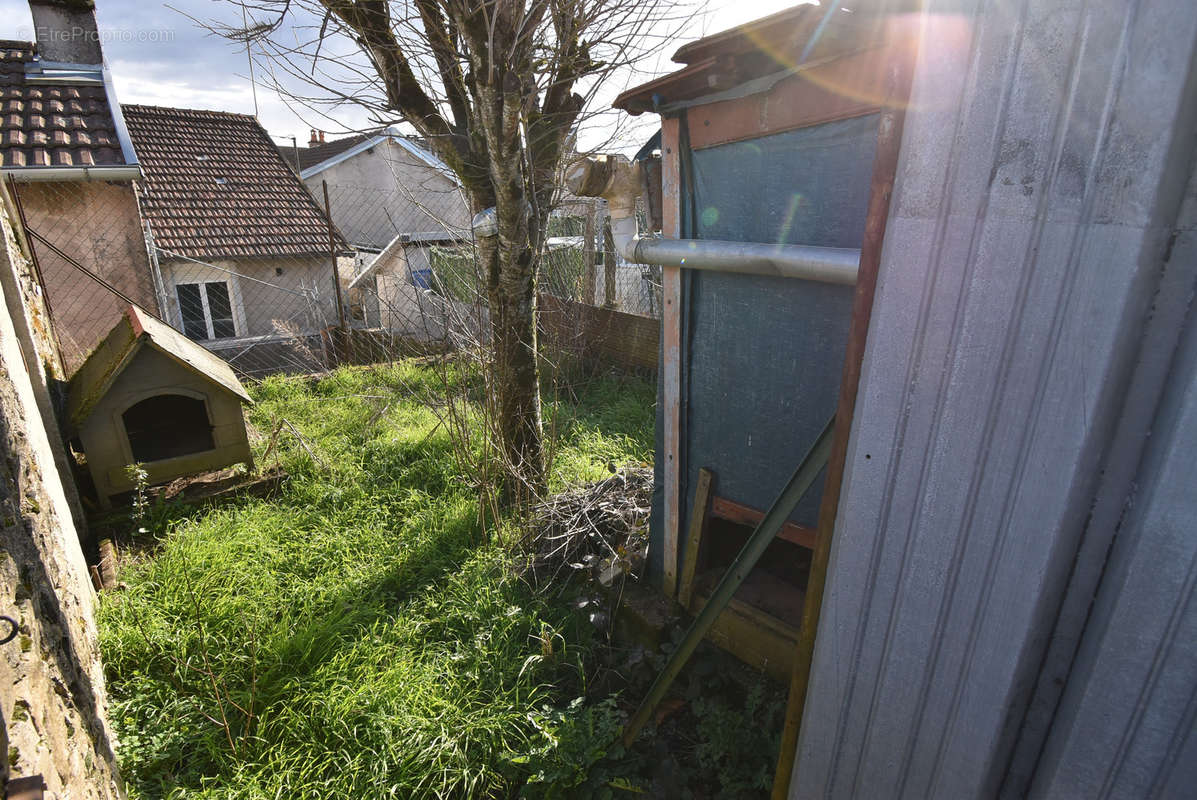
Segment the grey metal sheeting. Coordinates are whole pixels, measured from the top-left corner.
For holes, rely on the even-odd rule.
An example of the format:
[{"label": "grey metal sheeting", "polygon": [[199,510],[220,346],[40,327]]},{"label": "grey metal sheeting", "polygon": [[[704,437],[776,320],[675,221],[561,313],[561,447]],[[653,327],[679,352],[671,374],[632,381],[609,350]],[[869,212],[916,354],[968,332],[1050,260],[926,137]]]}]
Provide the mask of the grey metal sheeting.
[{"label": "grey metal sheeting", "polygon": [[[1056,625],[1071,575],[1102,572],[1105,549],[1086,557],[1085,539],[1115,534],[1089,519],[1111,467],[1139,457],[1115,436],[1125,423],[1154,416],[1154,405],[1133,399],[1144,331],[1166,306],[1189,302],[1192,287],[1160,293],[1162,270],[1193,155],[1195,15],[1190,0],[1043,2],[929,0],[925,28],[932,34],[919,56],[883,252],[793,784],[792,798],[980,798],[997,796],[1008,776],[1038,774],[1044,797],[1169,797],[1191,792],[1191,729],[1179,731],[1197,687],[1187,627],[1140,626],[1139,635],[1120,639],[1136,651],[1115,658],[1118,637],[1087,647],[1069,673],[1070,647],[1045,660],[1049,642],[1096,634]],[[1193,558],[1191,541],[1146,559],[1141,545],[1125,545],[1137,579],[1106,593],[1164,592],[1157,603],[1126,595],[1094,610],[1113,624],[1136,625],[1123,609],[1157,609],[1189,627],[1191,608],[1166,591],[1192,593],[1192,574],[1162,560]],[[1037,724],[1025,713],[1044,669],[1058,669],[1069,683],[1059,715]],[[1166,457],[1150,480],[1164,487],[1177,476]],[[1017,746],[1044,737],[1043,724],[1052,725],[1050,750]],[[1095,764],[1119,764],[1109,779],[1084,774]],[[1160,670],[1144,669],[1144,654],[1158,649]],[[1128,712],[1118,690],[1143,702],[1138,712]],[[1147,508],[1141,524],[1163,518],[1161,509]],[[1108,486],[1119,508],[1129,489]],[[1150,726],[1160,720],[1167,746]],[[1193,518],[1181,519],[1191,540]]]}]

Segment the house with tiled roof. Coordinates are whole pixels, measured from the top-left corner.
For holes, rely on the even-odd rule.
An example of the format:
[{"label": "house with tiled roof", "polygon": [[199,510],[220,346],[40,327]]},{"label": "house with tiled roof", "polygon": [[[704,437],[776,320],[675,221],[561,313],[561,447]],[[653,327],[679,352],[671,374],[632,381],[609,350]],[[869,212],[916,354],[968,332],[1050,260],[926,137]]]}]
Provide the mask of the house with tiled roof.
[{"label": "house with tiled roof", "polygon": [[310,133],[310,139],[306,147],[300,147],[292,136],[292,146],[280,146],[280,151],[284,158],[296,172],[302,172],[335,156],[364,141],[374,138],[377,134],[373,132],[360,133],[329,140],[325,140],[325,132],[312,129]]},{"label": "house with tiled roof", "polygon": [[[37,42],[0,40],[0,173],[16,182],[15,194],[37,257],[66,369],[74,369],[120,317],[130,300],[155,314],[159,309],[133,183],[140,175],[137,154],[129,138],[102,54],[93,8],[83,0],[30,0]],[[105,287],[115,287],[123,297]]]},{"label": "house with tiled roof", "polygon": [[471,214],[454,174],[425,145],[393,128],[385,128],[325,141],[323,134],[313,131],[308,147],[280,146],[279,151],[296,170],[312,195],[322,201],[324,185],[328,187],[333,220],[349,242],[359,250],[377,254],[398,236],[442,234],[447,240],[468,236]]},{"label": "house with tiled roof", "polygon": [[332,218],[355,250],[354,276],[348,296],[356,324],[392,329],[423,328],[423,315],[408,302],[416,291],[429,288],[437,253],[451,252],[470,240],[471,213],[455,176],[422,142],[390,127],[325,141],[323,132],[312,131],[308,146],[282,145],[278,150],[299,175],[313,197],[322,202],[326,185]]},{"label": "house with tiled roof", "polygon": [[141,210],[161,277],[164,319],[217,353],[289,338],[296,331],[311,335],[338,321],[332,252],[349,262],[347,246],[339,233],[331,229],[327,219],[254,117],[236,113],[125,104],[122,111],[144,175],[139,183]]}]

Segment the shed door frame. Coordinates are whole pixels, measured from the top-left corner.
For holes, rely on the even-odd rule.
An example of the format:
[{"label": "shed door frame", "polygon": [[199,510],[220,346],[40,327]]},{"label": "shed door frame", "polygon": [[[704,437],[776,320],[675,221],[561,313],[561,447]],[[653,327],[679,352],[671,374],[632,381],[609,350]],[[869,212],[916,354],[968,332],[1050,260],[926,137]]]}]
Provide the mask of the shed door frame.
[{"label": "shed door frame", "polygon": [[[821,604],[823,587],[855,403],[863,354],[901,140],[905,106],[910,94],[911,54],[902,49],[901,35],[872,50],[852,68],[876,75],[882,86],[875,103],[850,103],[820,117],[787,119],[781,124],[764,124],[753,133],[759,136],[876,112],[882,113],[860,264],[837,410],[837,428],[821,503],[815,557],[786,715],[773,798],[784,797],[788,792]],[[663,511],[664,593],[671,598],[676,596],[681,499],[680,494],[681,316],[682,284],[680,267],[663,268],[662,368],[663,402],[664,507]],[[689,131],[709,128],[708,109],[698,105],[662,119],[663,236],[681,239],[682,146],[682,115]],[[752,96],[719,103],[720,114],[766,120],[753,112],[761,97]],[[753,136],[740,131],[720,131],[702,134],[689,145],[697,149]],[[801,80],[782,84],[777,93],[805,91]],[[785,108],[784,97],[766,97],[766,101]]]},{"label": "shed door frame", "polygon": [[[697,150],[876,113],[884,115],[878,141],[894,139],[894,111],[902,109],[909,95],[909,58],[901,31],[886,30],[869,47],[839,56],[804,73],[797,71],[767,92],[682,108],[662,118],[662,233],[666,238],[682,239],[682,125],[685,121],[689,149]],[[678,572],[679,536],[682,516],[682,468],[681,447],[682,269],[677,267],[662,268],[662,305],[663,497],[663,586],[666,596],[676,596]],[[889,195],[875,173],[870,192],[870,213],[881,216],[875,235],[883,237]],[[840,85],[857,86],[857,97],[851,97],[825,88]],[[839,452],[845,450],[850,424],[837,434]],[[844,365],[858,371],[859,353],[849,353]],[[867,309],[855,327],[867,329]],[[885,163],[881,172],[892,173],[895,163]],[[768,108],[783,109],[784,113],[764,113]],[[872,287],[865,287],[871,301]],[[863,340],[863,329],[857,335]]]}]

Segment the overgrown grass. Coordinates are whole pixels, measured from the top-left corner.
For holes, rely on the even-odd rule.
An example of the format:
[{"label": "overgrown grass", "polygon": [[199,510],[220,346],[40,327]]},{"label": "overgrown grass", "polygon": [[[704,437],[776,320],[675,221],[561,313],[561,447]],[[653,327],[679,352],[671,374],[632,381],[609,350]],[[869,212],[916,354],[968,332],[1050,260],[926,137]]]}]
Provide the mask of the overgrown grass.
[{"label": "overgrown grass", "polygon": [[[248,498],[213,509],[153,507],[146,524],[159,539],[120,576],[128,588],[104,595],[99,619],[122,768],[134,798],[482,798],[516,796],[530,774],[553,761],[561,720],[552,715],[585,693],[595,632],[568,604],[536,595],[512,573],[505,547],[478,528],[478,503],[456,473],[451,443],[424,401],[435,393],[437,376],[427,368],[405,363],[386,369],[344,369],[318,382],[273,378],[253,387],[252,422],[266,436],[283,417],[295,426],[320,463],[288,431],[280,434],[274,453],[291,476],[280,495],[268,500]],[[546,416],[560,439],[552,479],[555,487],[603,476],[609,463],[651,460],[653,387],[646,381],[611,376],[592,379],[568,397],[549,398]],[[614,707],[600,705],[571,720],[615,729]]]}]

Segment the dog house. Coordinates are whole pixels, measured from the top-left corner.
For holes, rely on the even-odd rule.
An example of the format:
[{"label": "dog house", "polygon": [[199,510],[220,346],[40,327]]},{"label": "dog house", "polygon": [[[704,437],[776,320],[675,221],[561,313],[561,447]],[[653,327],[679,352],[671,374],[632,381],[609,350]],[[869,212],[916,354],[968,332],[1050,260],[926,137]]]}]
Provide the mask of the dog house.
[{"label": "dog house", "polygon": [[182,334],[138,308],[131,306],[70,380],[67,413],[70,425],[79,437],[101,504],[108,508],[110,497],[135,488],[127,467],[140,462],[152,484],[252,460],[242,408],[251,399],[228,364]]}]

